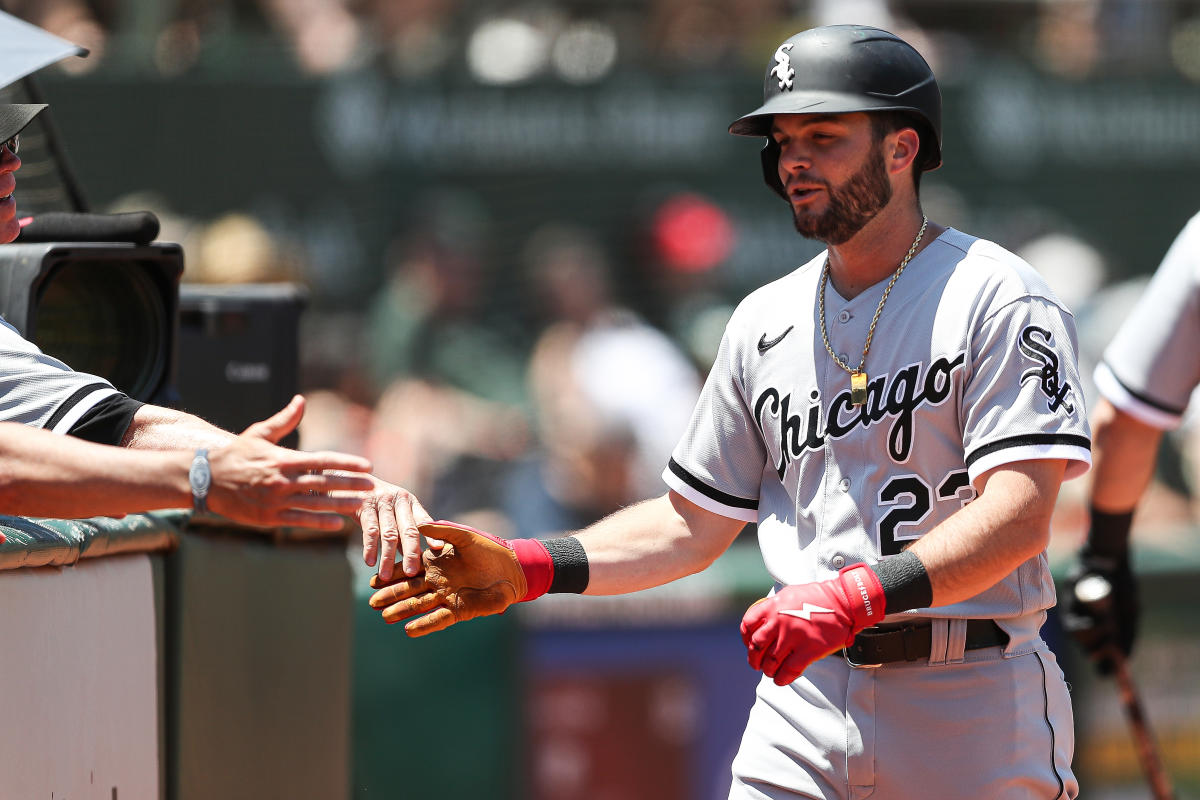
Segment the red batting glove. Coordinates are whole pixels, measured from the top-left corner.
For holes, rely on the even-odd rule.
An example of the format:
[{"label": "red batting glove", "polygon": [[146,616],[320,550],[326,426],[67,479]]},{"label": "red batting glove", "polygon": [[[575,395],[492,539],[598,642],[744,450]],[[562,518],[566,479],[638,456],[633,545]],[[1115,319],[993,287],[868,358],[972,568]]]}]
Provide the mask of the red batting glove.
[{"label": "red batting glove", "polygon": [[811,663],[851,644],[859,631],[882,620],[885,614],[885,603],[882,585],[874,572],[867,566],[862,564],[843,568],[835,579],[815,583],[787,586],[771,597],[758,601],[748,609],[741,623],[742,638],[747,648],[749,664],[782,686],[795,681]]}]

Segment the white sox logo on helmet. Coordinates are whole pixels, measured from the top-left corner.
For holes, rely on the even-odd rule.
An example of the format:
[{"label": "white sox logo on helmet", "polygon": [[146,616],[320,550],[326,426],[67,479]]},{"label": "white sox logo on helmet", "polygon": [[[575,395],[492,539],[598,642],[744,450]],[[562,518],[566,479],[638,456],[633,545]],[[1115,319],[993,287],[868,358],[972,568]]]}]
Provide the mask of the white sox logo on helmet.
[{"label": "white sox logo on helmet", "polygon": [[779,89],[784,89],[791,90],[793,86],[793,79],[795,75],[795,71],[790,67],[790,57],[787,52],[793,47],[793,43],[785,43],[777,49],[774,56],[776,63],[769,73],[777,77],[779,82]]}]

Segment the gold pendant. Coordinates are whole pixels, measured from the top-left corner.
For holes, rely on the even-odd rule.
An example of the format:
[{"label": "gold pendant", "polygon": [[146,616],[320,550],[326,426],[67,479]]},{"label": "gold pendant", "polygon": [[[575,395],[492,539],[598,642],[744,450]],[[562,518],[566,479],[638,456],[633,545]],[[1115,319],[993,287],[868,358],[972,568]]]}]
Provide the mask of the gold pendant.
[{"label": "gold pendant", "polygon": [[865,404],[867,399],[867,376],[865,372],[861,371],[855,371],[850,373],[851,383],[851,404],[855,406],[860,406]]}]

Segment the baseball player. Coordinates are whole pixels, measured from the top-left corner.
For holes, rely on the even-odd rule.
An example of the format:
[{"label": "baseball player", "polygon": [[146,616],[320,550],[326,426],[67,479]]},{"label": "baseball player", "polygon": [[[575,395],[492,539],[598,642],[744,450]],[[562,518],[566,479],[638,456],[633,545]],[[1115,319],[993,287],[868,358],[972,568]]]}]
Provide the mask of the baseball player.
[{"label": "baseball player", "polygon": [[647,588],[704,569],[753,521],[774,589],[747,611],[740,626],[751,666],[764,673],[733,768],[730,798],[1071,798],[1079,792],[1072,772],[1073,722],[1063,674],[1038,632],[1055,595],[1044,552],[1060,481],[1085,472],[1090,462],[1088,428],[1079,386],[1073,318],[1030,267],[997,245],[926,220],[919,202],[920,173],[941,165],[940,92],[927,62],[907,43],[886,31],[858,26],[832,26],[803,31],[779,45],[767,66],[764,105],[730,125],[731,134],[767,137],[761,158],[766,184],[789,204],[798,232],[829,245],[820,256],[745,298],[733,315],[689,425],[663,475],[670,490],[563,539],[504,541],[442,522],[422,529],[448,546],[424,552],[425,574],[378,588],[370,603],[417,636],[554,591],[612,594]]},{"label": "baseball player", "polygon": [[[1090,523],[1088,536],[1067,585],[1072,589],[1064,625],[1094,658],[1102,675],[1112,671],[1112,660],[1100,654],[1109,644],[1116,644],[1125,655],[1130,655],[1137,631],[1138,598],[1129,558],[1129,537],[1133,512],[1153,476],[1157,451],[1164,431],[1179,427],[1192,392],[1200,382],[1200,360],[1195,347],[1200,338],[1200,214],[1189,221],[1168,251],[1144,293],[1104,353],[1094,375],[1101,398],[1092,414],[1096,456],[1090,491]],[[1094,574],[1106,578],[1112,590],[1108,603],[1100,605],[1075,598],[1074,587],[1079,581]]]}]

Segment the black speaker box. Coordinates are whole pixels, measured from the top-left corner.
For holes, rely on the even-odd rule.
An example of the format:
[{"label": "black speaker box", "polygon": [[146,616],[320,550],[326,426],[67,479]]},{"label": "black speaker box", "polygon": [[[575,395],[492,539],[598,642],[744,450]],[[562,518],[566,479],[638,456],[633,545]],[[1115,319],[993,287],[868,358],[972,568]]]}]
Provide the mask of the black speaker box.
[{"label": "black speaker box", "polygon": [[[235,433],[281,409],[299,389],[299,320],[309,298],[306,289],[294,284],[199,285],[186,283],[180,286],[178,344],[175,385],[178,393],[178,407]],[[281,443],[294,448],[298,437],[293,433]]]}]

